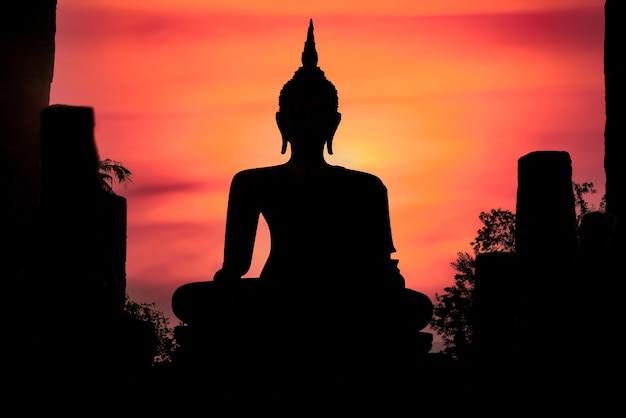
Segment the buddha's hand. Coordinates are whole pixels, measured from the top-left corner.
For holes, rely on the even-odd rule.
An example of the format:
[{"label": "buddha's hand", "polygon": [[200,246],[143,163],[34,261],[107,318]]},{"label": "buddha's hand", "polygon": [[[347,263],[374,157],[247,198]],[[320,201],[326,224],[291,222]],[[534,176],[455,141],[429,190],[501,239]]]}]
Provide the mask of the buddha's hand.
[{"label": "buddha's hand", "polygon": [[405,288],[405,280],[400,271],[398,267],[399,260],[395,259],[390,259],[387,265],[387,276],[390,281],[390,284],[394,287],[401,288]]},{"label": "buddha's hand", "polygon": [[216,272],[214,276],[213,280],[217,287],[226,294],[234,297],[238,283],[242,279],[238,276],[221,269]]}]

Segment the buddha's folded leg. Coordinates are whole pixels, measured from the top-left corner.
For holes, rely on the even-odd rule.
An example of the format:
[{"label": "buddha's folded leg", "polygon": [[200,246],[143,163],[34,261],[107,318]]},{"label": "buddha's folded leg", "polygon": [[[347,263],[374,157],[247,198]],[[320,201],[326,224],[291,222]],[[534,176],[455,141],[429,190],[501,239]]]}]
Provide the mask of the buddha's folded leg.
[{"label": "buddha's folded leg", "polygon": [[173,294],[171,303],[174,314],[184,323],[191,325],[214,322],[223,318],[231,308],[232,302],[232,296],[227,293],[224,288],[211,281],[204,282],[196,282],[184,284],[176,289]]},{"label": "buddha's folded leg", "polygon": [[263,306],[264,284],[258,279],[247,278],[239,280],[234,286],[228,286],[214,281],[194,282],[185,284],[179,287],[174,291],[171,302],[173,311],[177,318],[186,324],[193,325],[201,324],[203,325],[223,323],[232,321],[237,316],[241,318],[249,314],[255,314]]},{"label": "buddha's folded leg", "polygon": [[407,319],[407,324],[414,330],[418,331],[424,329],[431,321],[434,307],[432,302],[428,296],[416,290],[405,288],[400,296],[400,302],[398,305],[402,315]]}]

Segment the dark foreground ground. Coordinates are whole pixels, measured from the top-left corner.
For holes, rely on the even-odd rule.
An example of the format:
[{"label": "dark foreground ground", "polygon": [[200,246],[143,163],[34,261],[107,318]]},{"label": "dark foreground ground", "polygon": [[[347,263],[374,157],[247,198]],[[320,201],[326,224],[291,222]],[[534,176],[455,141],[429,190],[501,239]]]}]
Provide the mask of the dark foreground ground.
[{"label": "dark foreground ground", "polygon": [[294,363],[285,368],[278,368],[250,355],[249,361],[239,361],[240,367],[227,361],[210,361],[203,365],[184,365],[172,363],[153,367],[142,377],[129,379],[122,375],[114,379],[85,380],[62,374],[39,384],[4,385],[5,406],[9,416],[49,416],[82,417],[101,416],[172,417],[275,416],[296,417],[347,416],[416,417],[430,415],[456,417],[475,415],[506,417],[583,415],[593,417],[618,416],[623,407],[621,400],[623,388],[612,376],[619,377],[618,369],[569,367],[548,372],[549,365],[528,365],[518,368],[502,365],[480,366],[460,363],[436,353],[412,358],[399,355],[391,368],[372,367],[369,363],[350,368],[326,367],[312,359]]}]

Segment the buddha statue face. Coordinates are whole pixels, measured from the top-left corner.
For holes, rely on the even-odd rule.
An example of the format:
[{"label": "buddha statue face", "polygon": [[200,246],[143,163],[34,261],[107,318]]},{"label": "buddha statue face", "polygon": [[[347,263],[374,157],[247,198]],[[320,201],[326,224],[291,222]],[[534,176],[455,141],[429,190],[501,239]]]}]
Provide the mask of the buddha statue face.
[{"label": "buddha statue face", "polygon": [[328,152],[332,155],[332,141],[336,130],[339,124],[341,117],[340,113],[335,110],[329,108],[322,98],[316,97],[311,98],[302,98],[292,101],[280,111],[276,115],[276,120],[283,139],[283,154],[285,151],[284,146],[286,142],[290,142],[292,150],[307,150],[316,151],[323,147],[325,143],[328,145]]},{"label": "buddha statue face", "polygon": [[312,19],[309,26],[307,38],[302,56],[302,65],[282,88],[279,98],[279,110],[276,114],[276,119],[283,141],[281,153],[285,153],[287,141],[291,143],[292,150],[318,150],[326,143],[328,147],[328,152],[332,155],[332,140],[341,119],[341,115],[338,111],[338,98],[337,91],[334,86],[325,76],[323,72],[317,65],[317,54],[314,41]]}]

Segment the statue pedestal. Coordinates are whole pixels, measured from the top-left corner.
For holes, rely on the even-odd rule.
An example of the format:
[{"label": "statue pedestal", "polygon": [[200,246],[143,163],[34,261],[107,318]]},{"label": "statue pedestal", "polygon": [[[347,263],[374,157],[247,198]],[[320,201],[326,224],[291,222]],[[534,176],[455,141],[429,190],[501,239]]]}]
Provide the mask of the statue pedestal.
[{"label": "statue pedestal", "polygon": [[[271,387],[272,391],[292,391],[312,381],[318,382],[323,381],[326,388],[337,387],[347,384],[369,385],[373,388],[391,380],[403,381],[405,373],[413,373],[426,358],[432,347],[433,334],[421,331],[419,326],[410,328],[406,326],[409,321],[389,325],[379,321],[352,323],[349,318],[322,318],[318,322],[316,317],[300,317],[281,312],[281,321],[272,322],[267,320],[272,316],[261,312],[240,315],[232,311],[230,316],[221,314],[219,320],[176,326],[175,337],[179,346],[173,356],[173,362],[181,374],[181,380],[192,382],[203,382],[207,390],[225,391],[230,387],[249,388],[259,393]],[[423,320],[412,322],[419,325]],[[406,367],[412,363],[416,367]]]}]

